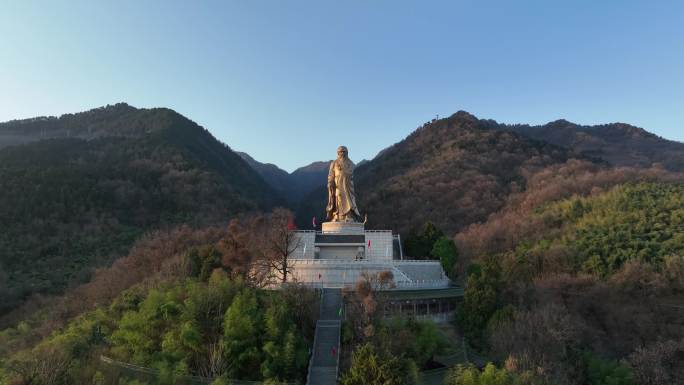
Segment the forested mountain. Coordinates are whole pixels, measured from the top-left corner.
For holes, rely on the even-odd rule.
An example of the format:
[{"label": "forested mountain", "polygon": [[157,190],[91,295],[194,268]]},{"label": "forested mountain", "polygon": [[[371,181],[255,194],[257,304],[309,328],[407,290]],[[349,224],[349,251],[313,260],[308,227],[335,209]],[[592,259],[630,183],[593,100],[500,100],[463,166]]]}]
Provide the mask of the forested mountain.
[{"label": "forested mountain", "polygon": [[586,156],[603,159],[617,166],[628,166],[649,167],[655,163],[659,163],[668,170],[680,172],[684,171],[684,144],[659,137],[641,128],[622,123],[615,123],[591,126],[582,126],[563,120],[558,120],[541,126],[517,125],[501,125],[500,129],[511,130],[539,140],[565,147]]},{"label": "forested mountain", "polygon": [[[244,153],[236,154],[193,122],[168,109],[138,109],[122,103],[75,114],[13,121],[0,124],[0,194],[4,232],[0,235],[1,259],[0,290],[7,294],[3,307],[10,308],[27,295],[65,287],[70,282],[87,280],[89,267],[109,263],[123,252],[144,231],[161,225],[214,223],[236,213],[286,204],[297,210],[298,225],[309,229],[312,216],[322,219],[326,197],[325,186],[328,162],[317,162],[288,173],[271,164],[262,164]],[[511,126],[478,119],[462,110],[451,117],[427,123],[402,141],[381,151],[373,160],[359,163],[355,176],[359,207],[372,227],[390,228],[406,234],[429,221],[451,234],[471,224],[483,221],[502,208],[507,197],[526,188],[528,176],[548,166],[584,157],[595,162],[644,166],[659,162],[673,171],[682,168],[681,143],[667,141],[636,127],[620,124],[586,127],[559,120],[543,126]]]},{"label": "forested mountain", "polygon": [[[297,208],[300,226],[310,229],[312,216],[322,219],[326,197],[325,185],[329,162],[317,162],[290,173],[231,150],[195,123],[168,109],[141,109],[119,104],[81,113],[0,123],[0,314],[0,367],[0,380],[27,383],[103,383],[99,354],[153,369],[166,379],[196,376],[269,381],[304,381],[318,300],[313,292],[294,287],[276,293],[258,289],[265,284],[256,267],[275,250],[264,238],[289,227],[292,217],[284,210],[258,214],[283,203]],[[535,379],[529,384],[668,384],[681,382],[684,341],[681,311],[684,300],[684,174],[677,173],[679,144],[666,141],[626,124],[584,128],[562,121],[539,127],[503,125],[462,112],[425,124],[404,139],[357,166],[355,180],[361,213],[368,214],[369,228],[391,228],[406,235],[428,223],[441,240],[457,245],[450,275],[466,288],[456,322],[469,343],[504,368],[501,373]],[[391,371],[410,382],[411,365],[427,366],[443,340],[433,326],[409,321],[362,329],[373,335],[354,355],[382,360],[396,356]],[[36,296],[9,314],[30,294],[54,294],[86,280],[57,297]],[[383,336],[396,336],[401,343],[383,346]],[[356,359],[362,365],[371,359]]]},{"label": "forested mountain", "polygon": [[297,169],[290,174],[295,186],[295,189],[299,202],[309,193],[319,187],[327,185],[327,180],[330,164],[331,161],[318,161]]},{"label": "forested mountain", "polygon": [[326,161],[314,162],[306,166],[300,167],[290,174],[273,164],[259,162],[252,158],[249,154],[242,152],[237,152],[251,167],[261,175],[263,179],[288,200],[291,206],[295,206],[301,202],[311,191],[326,184],[330,161]]},{"label": "forested mountain", "polygon": [[[498,123],[488,120],[481,120],[462,110],[448,118],[433,121],[422,126],[403,140],[384,150],[373,159],[357,167],[355,174],[355,185],[361,214],[368,214],[369,225],[374,228],[390,228],[405,234],[430,221],[448,233],[452,233],[466,225],[485,220],[487,216],[501,208],[508,194],[525,189],[526,175],[552,164],[562,163],[575,156],[570,151],[554,145],[528,138],[512,132],[497,130]],[[303,201],[298,210],[298,217],[302,218],[302,224],[310,223],[311,217],[324,215],[326,188],[319,188]]]},{"label": "forested mountain", "polygon": [[291,183],[290,174],[271,163],[262,163],[257,161],[248,154],[244,152],[236,152],[239,156],[263,178],[266,183],[267,183],[284,197],[285,197],[289,190],[288,190]]},{"label": "forested mountain", "polygon": [[236,154],[200,126],[169,109],[136,109],[123,103],[77,114],[71,114],[56,118],[41,118],[0,124],[0,133],[10,133],[25,143],[0,149],[0,290],[1,296],[0,313],[10,310],[32,293],[58,293],[72,283],[86,281],[93,267],[109,264],[127,251],[135,239],[150,229],[184,223],[197,226],[226,221],[238,213],[264,210],[282,202],[276,192]]}]

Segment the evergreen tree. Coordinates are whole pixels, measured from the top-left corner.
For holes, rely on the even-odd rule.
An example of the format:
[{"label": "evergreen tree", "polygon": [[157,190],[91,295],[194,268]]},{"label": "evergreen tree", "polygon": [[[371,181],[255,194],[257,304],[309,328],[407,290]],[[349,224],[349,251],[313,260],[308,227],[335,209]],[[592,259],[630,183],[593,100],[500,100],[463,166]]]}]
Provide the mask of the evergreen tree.
[{"label": "evergreen tree", "polygon": [[344,375],[340,381],[341,385],[368,385],[372,384],[395,385],[404,385],[417,384],[417,372],[411,360],[403,360],[397,357],[381,357],[375,350],[372,345],[367,343],[357,348],[353,354],[351,367],[348,372]]},{"label": "evergreen tree", "polygon": [[458,256],[458,252],[455,243],[449,237],[441,236],[434,244],[430,254],[434,259],[438,259],[447,275],[451,276],[454,274],[454,270]]},{"label": "evergreen tree", "polygon": [[410,232],[404,243],[405,254],[416,259],[423,259],[431,257],[431,253],[435,243],[438,239],[444,236],[444,233],[440,230],[431,222],[426,222],[421,233]]},{"label": "evergreen tree", "polygon": [[259,379],[261,356],[258,346],[261,333],[261,319],[262,315],[259,310],[256,296],[253,290],[246,289],[239,293],[235,298],[225,314],[224,321],[224,341],[228,366],[227,375],[231,378]]},{"label": "evergreen tree", "polygon": [[499,265],[493,260],[488,260],[482,265],[480,269],[473,269],[475,273],[469,274],[464,294],[464,299],[461,311],[458,314],[458,320],[466,335],[471,341],[477,344],[483,344],[482,338],[483,332],[489,320],[499,307],[500,305],[501,274]]}]

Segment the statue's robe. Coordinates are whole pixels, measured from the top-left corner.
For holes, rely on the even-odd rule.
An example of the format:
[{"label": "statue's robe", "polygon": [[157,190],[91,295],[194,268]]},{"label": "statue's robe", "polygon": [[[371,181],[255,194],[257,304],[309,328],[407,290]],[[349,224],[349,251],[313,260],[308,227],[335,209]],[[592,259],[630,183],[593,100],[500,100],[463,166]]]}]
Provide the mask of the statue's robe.
[{"label": "statue's robe", "polygon": [[339,221],[347,220],[354,221],[358,220],[360,217],[356,203],[353,180],[354,163],[348,158],[339,158],[331,162],[328,178],[328,188],[329,192],[327,210],[328,220]]}]

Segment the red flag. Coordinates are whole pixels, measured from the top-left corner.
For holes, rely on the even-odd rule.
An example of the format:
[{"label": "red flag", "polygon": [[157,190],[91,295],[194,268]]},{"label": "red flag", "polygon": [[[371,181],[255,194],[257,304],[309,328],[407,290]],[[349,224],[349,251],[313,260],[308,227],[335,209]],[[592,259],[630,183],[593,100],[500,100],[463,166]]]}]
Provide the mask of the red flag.
[{"label": "red flag", "polygon": [[368,247],[370,250],[371,246],[371,240],[368,240]]},{"label": "red flag", "polygon": [[313,217],[312,220],[312,224],[313,228],[316,228],[317,227],[316,218],[317,217]]}]

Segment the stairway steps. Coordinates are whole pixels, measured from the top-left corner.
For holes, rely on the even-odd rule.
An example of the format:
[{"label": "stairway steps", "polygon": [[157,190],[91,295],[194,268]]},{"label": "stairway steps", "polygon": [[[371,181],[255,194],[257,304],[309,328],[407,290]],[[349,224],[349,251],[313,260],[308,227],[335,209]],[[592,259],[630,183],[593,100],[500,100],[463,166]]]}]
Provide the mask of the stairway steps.
[{"label": "stairway steps", "polygon": [[341,329],[340,310],[342,303],[341,289],[324,289],[321,296],[320,315],[316,325],[315,338],[315,343],[313,349],[307,381],[307,385],[335,385],[337,381],[339,358],[339,345]]}]

